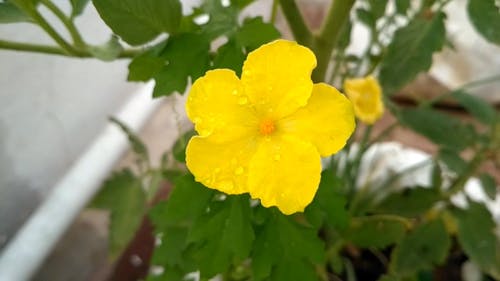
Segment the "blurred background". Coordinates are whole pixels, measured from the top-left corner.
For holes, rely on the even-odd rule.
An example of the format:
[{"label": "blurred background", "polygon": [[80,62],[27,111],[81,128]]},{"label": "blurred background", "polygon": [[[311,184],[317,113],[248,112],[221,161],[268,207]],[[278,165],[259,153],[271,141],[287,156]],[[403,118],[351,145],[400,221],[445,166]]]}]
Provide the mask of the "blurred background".
[{"label": "blurred background", "polygon": [[[32,53],[22,53],[0,50],[0,159],[0,252],[14,236],[16,232],[91,144],[98,138],[109,123],[107,118],[114,115],[137,95],[143,95],[146,104],[150,99],[150,88],[143,84],[126,82],[128,60],[120,60],[108,63],[92,59],[76,59]],[[435,59],[431,72],[432,77],[421,77],[415,87],[406,89],[406,94],[410,96],[418,92],[440,92],[499,72],[500,59],[498,47],[488,43],[474,31],[467,20],[464,7],[465,1],[458,0],[449,5],[447,25],[455,50],[447,49]],[[98,212],[84,211],[59,243],[33,280],[105,280],[113,269],[107,260],[107,215]],[[178,94],[155,101],[155,106],[149,105],[150,111],[145,125],[140,127],[141,135],[148,146],[154,161],[158,161],[162,153],[171,147],[181,130],[189,128],[183,109],[183,97]],[[108,40],[111,32],[100,19],[93,6],[89,5],[76,22],[87,42],[98,44]],[[50,39],[34,25],[25,24],[0,25],[0,38],[23,42],[52,43]],[[311,26],[318,27],[330,1],[326,0],[303,0],[299,3],[306,18]],[[474,89],[474,93],[496,104],[500,103],[500,85],[496,83]],[[248,7],[246,13],[254,15],[260,14],[268,20],[272,0],[260,0]],[[356,26],[356,35],[350,48],[354,52],[361,50],[366,42],[366,33],[363,26]],[[183,0],[184,13],[189,13],[192,7],[201,1]],[[278,18],[277,24],[284,37],[290,38],[285,23]],[[126,165],[134,160],[128,155],[123,155],[122,160],[115,165]],[[69,11],[69,1],[59,0],[56,4]],[[406,134],[394,137],[400,141],[412,143]],[[130,264],[140,264],[140,257],[130,258]],[[433,149],[419,145],[423,149]]]}]

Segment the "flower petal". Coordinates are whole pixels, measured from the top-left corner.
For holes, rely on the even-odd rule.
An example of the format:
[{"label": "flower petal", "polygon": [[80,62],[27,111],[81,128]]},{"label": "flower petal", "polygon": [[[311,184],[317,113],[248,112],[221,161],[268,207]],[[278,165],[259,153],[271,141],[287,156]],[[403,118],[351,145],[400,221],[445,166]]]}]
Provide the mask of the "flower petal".
[{"label": "flower petal", "polygon": [[382,90],[377,80],[372,76],[365,77],[367,78],[346,79],[344,83],[344,89],[347,95],[353,104],[355,113],[358,118],[365,123],[372,124],[380,118],[384,111],[384,106],[382,100]]},{"label": "flower petal", "polygon": [[215,189],[228,194],[239,194],[248,192],[247,182],[250,158],[254,153],[256,149],[256,142],[251,139],[242,139],[235,141],[224,143],[214,143],[208,138],[196,136],[190,140],[186,149],[186,162],[187,166],[197,181],[210,188]]},{"label": "flower petal", "polygon": [[232,70],[223,69],[209,71],[202,77],[195,81],[190,91],[186,104],[186,111],[189,118],[195,125],[196,130],[200,136],[210,136],[213,142],[223,142],[237,139],[243,136],[247,136],[255,133],[256,123],[256,118],[254,113],[248,102],[248,98],[243,93],[241,83],[237,76]]},{"label": "flower petal", "polygon": [[314,85],[312,93],[307,105],[288,117],[279,121],[278,127],[282,129],[284,134],[289,133],[303,140],[309,141],[314,144],[322,156],[328,156],[338,151],[343,148],[354,130],[355,126],[355,121],[353,107],[350,101],[335,88],[324,83],[319,83]]},{"label": "flower petal", "polygon": [[311,93],[312,87],[311,73],[316,64],[316,59],[312,51],[305,47],[299,45],[295,42],[283,40],[277,40],[270,43],[263,45],[249,54],[244,64],[241,78],[245,92],[259,113],[263,114],[276,118],[284,117],[305,105]]},{"label": "flower petal", "polygon": [[318,187],[320,180],[321,167],[320,158],[316,149],[312,144],[287,136],[274,136],[274,137],[261,140],[255,154],[250,163],[248,181],[249,190],[252,198],[257,198],[261,200],[261,204],[266,207],[277,206],[283,214],[290,214],[301,211],[312,201]]}]

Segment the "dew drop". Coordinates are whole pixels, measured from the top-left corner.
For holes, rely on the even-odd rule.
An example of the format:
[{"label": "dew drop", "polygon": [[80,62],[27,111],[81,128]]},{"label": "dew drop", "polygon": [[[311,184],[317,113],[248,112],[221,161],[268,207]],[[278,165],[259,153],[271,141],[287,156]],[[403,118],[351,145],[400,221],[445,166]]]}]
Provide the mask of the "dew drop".
[{"label": "dew drop", "polygon": [[244,170],[244,169],[243,167],[239,167],[234,171],[235,175],[239,175],[243,174]]},{"label": "dew drop", "polygon": [[216,173],[218,173],[222,170],[220,168],[216,168],[214,171]]},{"label": "dew drop", "polygon": [[238,92],[235,88],[232,92],[233,95],[237,95],[238,93]]},{"label": "dew drop", "polygon": [[277,161],[279,161],[281,159],[281,155],[279,154],[275,154],[274,156],[274,160]]},{"label": "dew drop", "polygon": [[222,181],[220,185],[221,189],[222,189],[226,191],[233,189],[234,185],[232,181],[224,181],[223,183]]}]

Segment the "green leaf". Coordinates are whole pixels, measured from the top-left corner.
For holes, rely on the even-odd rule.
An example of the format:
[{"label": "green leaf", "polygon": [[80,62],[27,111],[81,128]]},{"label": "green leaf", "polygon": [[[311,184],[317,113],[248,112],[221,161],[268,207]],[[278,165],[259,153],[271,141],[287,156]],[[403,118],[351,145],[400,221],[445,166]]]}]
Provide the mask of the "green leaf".
[{"label": "green leaf", "polygon": [[271,277],[270,280],[277,281],[288,281],[292,280],[309,281],[318,281],[320,280],[315,271],[314,267],[299,260],[293,259],[284,258],[281,259]]},{"label": "green leaf", "polygon": [[483,204],[469,201],[467,209],[455,209],[451,211],[457,221],[458,227],[458,239],[462,248],[469,258],[485,272],[489,274],[496,279],[500,279],[500,240],[495,233],[496,224],[493,219],[490,213]]},{"label": "green leaf", "polygon": [[461,157],[457,152],[451,149],[444,148],[439,151],[438,155],[438,159],[442,161],[446,166],[449,169],[454,172],[458,175],[464,172],[468,166],[466,162]]},{"label": "green leaf", "polygon": [[371,0],[369,1],[370,5],[370,10],[373,15],[374,15],[375,19],[377,19],[383,16],[385,13],[386,8],[387,4],[390,1],[384,0]]},{"label": "green leaf", "polygon": [[447,257],[448,251],[451,245],[451,240],[446,231],[444,223],[439,219],[425,223],[419,226],[406,236],[400,242],[393,251],[391,258],[391,270],[402,275],[411,275],[416,273],[421,270],[427,269],[431,269],[435,266],[443,263]]},{"label": "green leaf", "polygon": [[225,44],[218,48],[216,56],[213,63],[213,68],[228,68],[234,70],[239,77],[241,74],[243,63],[246,57],[243,51],[242,46],[238,44],[235,40],[230,40]]},{"label": "green leaf", "polygon": [[146,51],[139,55],[134,58],[128,66],[129,72],[127,79],[129,81],[141,81],[145,82],[149,80],[162,70],[166,62],[164,58],[160,57],[160,54],[166,45],[167,41],[162,41],[162,42],[150,48]]},{"label": "green leaf", "polygon": [[499,4],[495,4],[495,0],[468,0],[467,10],[469,18],[472,24],[475,28],[484,38],[490,42],[495,44],[500,45],[500,9],[498,5]]},{"label": "green leaf", "polygon": [[396,12],[399,14],[405,15],[410,7],[410,0],[395,0]]},{"label": "green leaf", "polygon": [[374,30],[376,21],[373,14],[369,11],[365,9],[361,8],[357,8],[359,9],[356,9],[356,15],[359,20],[369,28]]},{"label": "green leaf", "polygon": [[201,15],[208,15],[209,19],[207,23],[200,26],[201,28],[201,32],[207,39],[212,40],[223,35],[229,35],[233,33],[237,30],[238,22],[238,15],[239,7],[232,5],[226,7],[222,5],[222,1],[218,0],[204,0],[202,6],[195,10],[192,16],[194,18]]},{"label": "green leaf", "polygon": [[140,45],[149,42],[163,32],[172,33],[176,32],[179,26],[182,15],[180,0],[93,0],[94,5],[102,18],[109,27],[126,42],[132,45]]},{"label": "green leaf", "polygon": [[327,169],[321,173],[321,181],[314,199],[312,203],[307,207],[305,212],[306,216],[310,215],[311,210],[316,209],[320,210],[328,224],[339,230],[345,230],[349,225],[350,215],[346,207],[347,201],[344,195],[339,191],[343,183],[341,179],[337,177],[331,169]]},{"label": "green leaf", "polygon": [[[317,280],[314,273],[313,263],[314,264],[323,262],[324,250],[324,245],[313,229],[300,225],[296,222],[278,212],[274,212],[257,234],[252,253],[252,267],[254,280],[264,280],[270,276],[272,276],[271,280]],[[291,275],[290,271],[302,278],[294,277],[287,279]],[[294,269],[291,268],[292,264]]]},{"label": "green leaf", "polygon": [[482,174],[481,174],[479,178],[481,182],[481,185],[483,189],[487,195],[491,200],[495,200],[496,196],[498,191],[496,185],[495,180],[491,175],[484,173]]},{"label": "green leaf", "polygon": [[193,175],[184,175],[178,177],[174,182],[174,187],[169,197],[168,201],[157,204],[153,207],[149,213],[149,216],[156,228],[161,229],[165,229],[170,226],[189,226],[193,224],[195,219],[204,214],[213,196],[214,191],[195,181]]},{"label": "green leaf", "polygon": [[169,37],[167,44],[161,53],[161,57],[167,62],[162,71],[155,76],[156,85],[153,94],[154,97],[169,95],[176,91],[181,94],[185,91],[189,76],[193,82],[205,73],[209,66],[210,61],[209,54],[209,42],[204,37],[189,33]]},{"label": "green leaf", "polygon": [[280,34],[273,24],[268,23],[264,23],[262,17],[256,17],[254,18],[246,19],[243,24],[238,30],[235,36],[239,44],[244,47],[249,52],[261,46],[262,44],[267,43],[280,37]]},{"label": "green leaf", "polygon": [[457,119],[450,116],[431,109],[421,108],[414,108],[412,109],[405,109],[400,112],[399,116],[400,120],[404,125],[409,127],[418,133],[428,138],[435,143],[460,152],[474,141],[475,131],[470,127],[468,127],[463,124]]},{"label": "green leaf", "polygon": [[391,217],[374,215],[372,216],[352,218],[350,226],[343,234],[344,238],[345,239],[360,247],[369,247],[382,248],[398,242],[405,235],[406,225],[402,220]]},{"label": "green leaf", "polygon": [[415,217],[423,214],[427,210],[428,210],[441,198],[439,191],[435,188],[430,188],[416,187],[414,188],[408,188],[400,192],[391,194],[376,206],[374,212],[384,214],[393,214],[408,217]]},{"label": "green leaf", "polygon": [[27,22],[32,22],[32,21],[31,17],[26,14],[14,4],[7,2],[2,2],[4,3],[0,3],[0,23],[6,23]]},{"label": "green leaf", "polygon": [[71,0],[72,9],[71,16],[73,18],[80,15],[88,4],[88,2],[91,0]]},{"label": "green leaf", "polygon": [[111,214],[110,218],[109,237],[110,256],[114,258],[118,257],[128,244],[135,234],[142,221],[144,213],[146,209],[146,195],[142,187],[140,179],[136,177],[128,170],[123,170],[112,175],[103,185],[100,191],[94,198],[89,207],[109,210]]},{"label": "green leaf", "polygon": [[90,46],[89,45],[88,50],[94,57],[103,61],[112,61],[116,59],[121,53],[123,50],[123,48],[119,41],[118,37],[113,35],[108,42],[105,43],[101,45]]},{"label": "green leaf", "polygon": [[451,94],[467,111],[477,118],[482,122],[486,124],[490,124],[494,123],[495,119],[495,110],[492,105],[491,105],[486,101],[478,97],[469,94],[463,91],[456,91]]},{"label": "green leaf", "polygon": [[380,73],[379,78],[385,94],[391,95],[405,85],[413,80],[420,72],[428,70],[432,63],[432,57],[433,53],[441,49],[445,41],[445,28],[444,23],[445,15],[439,12],[430,19],[417,17],[411,21],[407,26],[397,30],[392,41],[388,47],[387,52],[381,63]]},{"label": "green leaf", "polygon": [[242,261],[247,258],[250,253],[254,238],[254,234],[250,218],[250,204],[248,195],[242,195],[240,196],[229,196],[222,202],[220,207],[199,218],[191,230],[188,238],[190,242],[195,242],[198,246],[195,256],[202,277],[212,277],[219,273],[224,272],[232,265],[233,261]]},{"label": "green leaf", "polygon": [[194,130],[189,130],[177,139],[172,149],[173,155],[176,160],[182,163],[186,162],[185,161],[185,152],[187,145],[189,141],[196,133]]},{"label": "green leaf", "polygon": [[149,155],[146,147],[142,141],[129,127],[119,120],[113,117],[110,117],[110,121],[118,126],[127,136],[129,142],[133,151],[142,159],[147,162],[149,161]]}]

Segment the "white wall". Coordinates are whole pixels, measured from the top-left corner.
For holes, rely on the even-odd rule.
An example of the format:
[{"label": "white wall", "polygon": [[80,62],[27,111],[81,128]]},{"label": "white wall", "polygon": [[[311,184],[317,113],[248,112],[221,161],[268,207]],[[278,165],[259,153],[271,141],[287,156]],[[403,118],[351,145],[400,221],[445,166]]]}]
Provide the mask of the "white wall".
[{"label": "white wall", "polygon": [[[48,55],[16,52],[0,50],[0,248],[26,218],[107,122],[107,117],[115,112],[139,84],[126,83],[127,60],[106,63],[93,59],[74,59]],[[52,44],[51,40],[35,26],[28,24],[0,25],[0,39],[35,43]],[[101,43],[107,40],[110,33],[91,5],[77,22],[86,38],[90,43]],[[69,1],[57,0],[55,2],[66,8]]]}]

